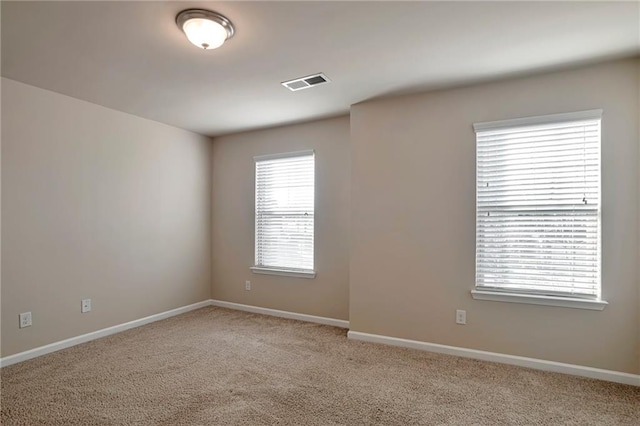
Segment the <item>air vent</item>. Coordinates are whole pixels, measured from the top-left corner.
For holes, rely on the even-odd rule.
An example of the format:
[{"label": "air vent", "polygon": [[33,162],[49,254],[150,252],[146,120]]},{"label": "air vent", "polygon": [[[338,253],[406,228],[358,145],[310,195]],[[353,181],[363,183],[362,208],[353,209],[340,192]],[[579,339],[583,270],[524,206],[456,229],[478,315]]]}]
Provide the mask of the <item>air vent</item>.
[{"label": "air vent", "polygon": [[287,81],[280,83],[285,87],[292,91],[296,91],[328,83],[330,82],[329,78],[325,75],[321,73],[308,76]]}]

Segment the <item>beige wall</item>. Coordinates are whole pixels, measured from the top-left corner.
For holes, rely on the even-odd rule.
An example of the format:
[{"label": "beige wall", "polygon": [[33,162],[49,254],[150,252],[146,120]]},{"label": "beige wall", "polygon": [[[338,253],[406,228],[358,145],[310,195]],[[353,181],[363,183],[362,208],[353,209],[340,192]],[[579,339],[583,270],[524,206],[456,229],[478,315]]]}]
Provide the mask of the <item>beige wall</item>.
[{"label": "beige wall", "polygon": [[[2,78],[2,357],[21,351],[209,298],[327,317],[350,320],[352,330],[636,373],[640,373],[640,233],[639,60],[614,62],[580,69],[468,87],[366,102],[352,107],[351,116],[226,136],[211,140],[188,132]],[[610,304],[603,312],[472,300],[469,293],[474,281],[475,201],[475,141],[471,123],[603,107],[603,295]],[[307,149],[316,151],[316,278],[312,280],[252,274],[254,239],[254,156]],[[18,330],[18,312],[33,311],[34,326]],[[467,326],[454,324],[455,309],[467,309]],[[92,298],[93,312],[80,314],[80,298]],[[244,280],[252,281],[252,291],[244,291]]]},{"label": "beige wall", "polygon": [[[209,138],[2,78],[2,357],[35,347],[207,299],[210,295],[210,159],[211,143]],[[33,313],[33,327],[18,329],[18,313],[26,311]],[[92,298],[93,310],[87,314],[80,314],[81,298]]]},{"label": "beige wall", "polygon": [[[574,70],[463,88],[367,102],[353,106],[351,112],[352,174],[352,197],[350,285],[350,320],[351,330],[635,373],[640,372],[638,353],[640,336],[638,317],[638,211],[639,207],[638,144],[638,87],[640,75],[639,60],[628,60]],[[474,284],[475,207],[475,136],[471,124],[477,122],[582,110],[604,108],[602,149],[603,251],[602,272],[603,296],[610,304],[603,312],[553,307],[471,300],[470,292]],[[455,325],[455,309],[467,310],[467,326]]]},{"label": "beige wall", "polygon": [[[348,291],[349,258],[348,253],[350,178],[349,132],[349,117],[343,117],[216,138],[213,145],[212,232],[212,298],[220,300],[339,319],[348,319]],[[315,149],[316,163],[315,260],[316,278],[310,279],[252,274],[249,269],[254,262],[254,156],[295,151]],[[245,279],[253,283],[250,291],[244,291]]]}]

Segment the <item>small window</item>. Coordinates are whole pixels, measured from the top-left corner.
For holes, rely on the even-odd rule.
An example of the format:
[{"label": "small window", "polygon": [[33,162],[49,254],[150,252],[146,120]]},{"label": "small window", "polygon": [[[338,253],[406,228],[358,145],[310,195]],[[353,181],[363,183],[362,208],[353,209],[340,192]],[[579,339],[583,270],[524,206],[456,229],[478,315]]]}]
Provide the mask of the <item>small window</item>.
[{"label": "small window", "polygon": [[600,272],[600,220],[601,216],[600,177],[601,110],[596,110],[478,124],[474,125],[477,145],[476,206],[476,290],[600,300],[601,291]]},{"label": "small window", "polygon": [[314,274],[314,201],[315,161],[313,151],[255,157],[255,266],[251,269],[257,273],[271,273],[281,275],[291,275],[312,278]]}]

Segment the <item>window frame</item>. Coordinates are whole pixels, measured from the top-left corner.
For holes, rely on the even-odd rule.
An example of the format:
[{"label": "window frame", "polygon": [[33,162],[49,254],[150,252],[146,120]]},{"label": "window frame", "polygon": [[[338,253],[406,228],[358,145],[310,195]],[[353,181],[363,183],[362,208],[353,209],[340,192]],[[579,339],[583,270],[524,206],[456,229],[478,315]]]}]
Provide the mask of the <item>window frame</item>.
[{"label": "window frame", "polygon": [[[598,238],[597,242],[598,248],[597,256],[598,284],[597,294],[594,298],[572,297],[569,293],[565,295],[559,294],[549,295],[534,291],[515,291],[506,289],[492,288],[477,285],[477,253],[478,247],[477,243],[478,209],[478,169],[476,164],[475,183],[476,192],[475,207],[476,237],[475,248],[476,256],[474,274],[474,287],[471,293],[473,299],[506,302],[565,307],[581,309],[598,310],[603,310],[608,303],[602,299],[602,282],[601,278],[602,266],[601,230],[602,222],[602,199],[601,195],[602,185],[602,155],[601,150],[602,142],[602,129],[599,143],[600,149],[598,156],[600,175],[598,186],[600,194],[599,198],[597,220]],[[475,134],[476,163],[478,161],[478,133],[483,131],[515,128],[519,127],[582,121],[587,120],[599,120],[602,128],[603,109],[597,109],[575,112],[528,117],[472,124]]]},{"label": "window frame", "polygon": [[[315,278],[316,274],[315,265],[315,230],[316,226],[315,217],[315,190],[316,186],[315,173],[315,150],[304,150],[302,151],[297,151],[263,155],[253,157],[254,161],[254,220],[254,264],[249,268],[253,273],[260,274],[293,277],[311,279]],[[313,194],[314,198],[313,215],[313,269],[305,269],[291,268],[280,266],[266,266],[258,264],[258,220],[257,189],[257,166],[259,162],[264,161],[274,160],[298,157],[304,157],[307,156],[312,156],[314,165],[314,177]]]}]

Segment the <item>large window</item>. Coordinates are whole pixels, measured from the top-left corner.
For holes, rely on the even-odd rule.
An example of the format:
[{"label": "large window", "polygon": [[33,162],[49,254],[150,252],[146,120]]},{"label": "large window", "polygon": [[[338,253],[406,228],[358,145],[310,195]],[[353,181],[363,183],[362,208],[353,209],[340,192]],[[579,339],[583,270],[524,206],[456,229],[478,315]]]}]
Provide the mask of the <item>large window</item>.
[{"label": "large window", "polygon": [[474,125],[477,143],[476,210],[476,290],[531,295],[540,297],[600,300],[600,219],[601,215],[600,188],[600,172],[601,110],[596,110],[478,124]]},{"label": "large window", "polygon": [[315,161],[313,151],[255,157],[255,264],[252,271],[262,273],[271,273],[309,277],[314,277],[314,189]]}]

